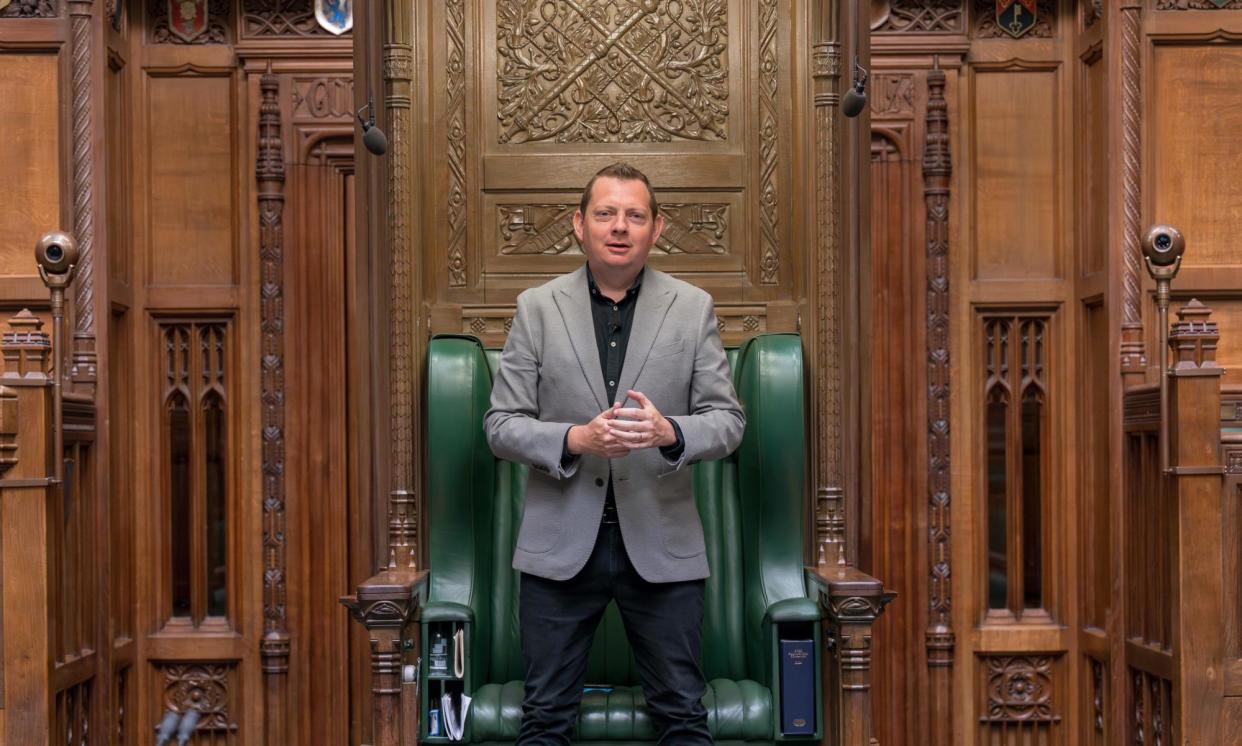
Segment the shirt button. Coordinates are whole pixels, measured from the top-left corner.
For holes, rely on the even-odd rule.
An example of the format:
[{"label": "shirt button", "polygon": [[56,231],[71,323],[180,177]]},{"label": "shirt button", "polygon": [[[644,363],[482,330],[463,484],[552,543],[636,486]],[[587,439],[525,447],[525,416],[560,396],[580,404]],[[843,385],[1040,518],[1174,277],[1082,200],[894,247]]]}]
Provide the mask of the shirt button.
[{"label": "shirt button", "polygon": [[611,347],[616,347],[616,343],[617,342],[613,341],[609,343]]},{"label": "shirt button", "polygon": [[616,385],[615,381],[609,381],[609,386],[614,386]]},{"label": "shirt button", "polygon": [[618,307],[619,306],[614,305],[612,308],[613,311],[619,310]]},{"label": "shirt button", "polygon": [[597,487],[601,487],[605,484],[604,483],[603,479],[597,477],[595,480],[595,484]]}]

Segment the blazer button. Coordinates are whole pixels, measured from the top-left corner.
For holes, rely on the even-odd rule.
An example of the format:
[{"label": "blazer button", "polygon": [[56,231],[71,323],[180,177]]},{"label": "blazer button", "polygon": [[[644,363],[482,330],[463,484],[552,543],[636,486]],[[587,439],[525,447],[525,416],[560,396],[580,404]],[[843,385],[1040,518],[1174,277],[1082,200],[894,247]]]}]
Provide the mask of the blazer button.
[{"label": "blazer button", "polygon": [[602,487],[604,484],[604,480],[601,478],[596,477],[595,481],[595,485],[598,487]]}]

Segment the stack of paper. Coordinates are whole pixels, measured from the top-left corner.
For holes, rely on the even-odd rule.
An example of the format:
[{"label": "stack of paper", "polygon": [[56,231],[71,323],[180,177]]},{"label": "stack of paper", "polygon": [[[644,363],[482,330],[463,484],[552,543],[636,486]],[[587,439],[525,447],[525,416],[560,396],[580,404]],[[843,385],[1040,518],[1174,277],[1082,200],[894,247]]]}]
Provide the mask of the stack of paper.
[{"label": "stack of paper", "polygon": [[463,693],[456,696],[460,701],[460,707],[454,704],[454,695],[446,691],[441,698],[441,713],[445,733],[452,741],[461,741],[464,735],[466,721],[471,698]]}]

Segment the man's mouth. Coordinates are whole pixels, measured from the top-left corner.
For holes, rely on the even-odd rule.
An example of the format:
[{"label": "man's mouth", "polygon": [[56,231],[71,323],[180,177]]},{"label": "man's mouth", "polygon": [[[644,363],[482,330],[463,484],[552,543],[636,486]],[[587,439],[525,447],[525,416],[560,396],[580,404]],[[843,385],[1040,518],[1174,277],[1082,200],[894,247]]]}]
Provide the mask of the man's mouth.
[{"label": "man's mouth", "polygon": [[625,243],[620,243],[610,242],[605,245],[610,249],[616,251],[622,251],[630,249],[630,245]]}]

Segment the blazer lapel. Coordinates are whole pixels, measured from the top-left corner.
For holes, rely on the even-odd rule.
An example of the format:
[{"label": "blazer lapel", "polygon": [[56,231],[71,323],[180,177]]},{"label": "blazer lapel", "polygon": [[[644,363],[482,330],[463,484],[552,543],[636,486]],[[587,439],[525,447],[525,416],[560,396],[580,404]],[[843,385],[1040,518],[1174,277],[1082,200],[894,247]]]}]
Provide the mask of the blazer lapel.
[{"label": "blazer lapel", "polygon": [[668,310],[676,295],[664,281],[664,276],[649,267],[643,279],[643,286],[639,293],[616,397],[624,402],[627,391],[634,388],[664,321]]},{"label": "blazer lapel", "polygon": [[572,273],[567,285],[553,295],[567,330],[569,339],[579,362],[588,387],[594,397],[601,413],[606,406],[605,401],[606,395],[600,363],[584,268]]}]

